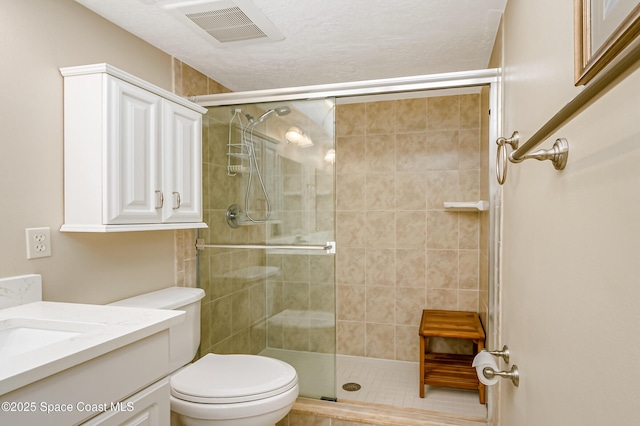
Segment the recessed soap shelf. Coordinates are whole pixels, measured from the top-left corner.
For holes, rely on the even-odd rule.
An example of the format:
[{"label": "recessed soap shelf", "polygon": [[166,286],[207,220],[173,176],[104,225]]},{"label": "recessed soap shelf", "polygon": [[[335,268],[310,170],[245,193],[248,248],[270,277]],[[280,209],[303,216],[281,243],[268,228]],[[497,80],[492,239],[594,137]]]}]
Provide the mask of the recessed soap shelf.
[{"label": "recessed soap shelf", "polygon": [[480,201],[460,202],[444,202],[444,209],[448,211],[467,212],[471,212],[484,211],[488,210],[489,206],[489,202],[485,200]]}]

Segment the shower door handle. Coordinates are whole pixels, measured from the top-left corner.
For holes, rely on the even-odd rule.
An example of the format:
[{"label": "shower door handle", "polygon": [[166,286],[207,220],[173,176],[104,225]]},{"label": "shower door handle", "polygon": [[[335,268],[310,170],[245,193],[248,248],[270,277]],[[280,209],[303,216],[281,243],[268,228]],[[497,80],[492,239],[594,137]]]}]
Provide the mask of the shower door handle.
[{"label": "shower door handle", "polygon": [[274,249],[297,250],[320,250],[325,251],[330,254],[336,253],[335,242],[328,242],[324,245],[297,245],[275,244],[206,244],[203,239],[196,239],[196,250],[202,250],[206,248],[215,248],[238,249]]}]

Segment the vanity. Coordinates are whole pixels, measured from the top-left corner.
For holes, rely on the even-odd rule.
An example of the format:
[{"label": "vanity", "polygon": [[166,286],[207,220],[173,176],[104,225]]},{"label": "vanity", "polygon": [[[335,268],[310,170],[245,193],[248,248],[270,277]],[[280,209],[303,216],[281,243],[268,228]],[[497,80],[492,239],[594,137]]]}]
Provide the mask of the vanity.
[{"label": "vanity", "polygon": [[[169,328],[184,320],[184,312],[177,311],[40,301],[31,301],[24,295],[40,285],[38,275],[14,276],[7,292],[7,279],[0,280],[0,383],[0,424],[41,425],[119,425],[124,423],[134,425],[169,425],[169,385],[166,376],[170,373],[169,358]],[[21,299],[18,305],[7,307],[2,305],[12,294]]]}]

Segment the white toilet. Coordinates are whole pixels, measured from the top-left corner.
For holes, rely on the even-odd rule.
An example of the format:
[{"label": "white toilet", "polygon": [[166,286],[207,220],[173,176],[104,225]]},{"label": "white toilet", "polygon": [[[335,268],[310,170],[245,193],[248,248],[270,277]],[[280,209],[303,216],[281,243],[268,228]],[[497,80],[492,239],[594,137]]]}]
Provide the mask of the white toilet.
[{"label": "white toilet", "polygon": [[204,290],[194,288],[172,287],[115,302],[111,305],[164,309],[178,309],[186,312],[186,320],[170,329],[170,362],[173,373],[170,378],[172,422],[177,421],[179,425],[190,426],[222,425],[227,426],[272,426],[287,415],[296,400],[299,391],[297,374],[294,368],[286,363],[276,359],[254,355],[224,355],[208,354],[191,364],[187,364],[194,358],[200,339],[200,301],[204,296]]}]

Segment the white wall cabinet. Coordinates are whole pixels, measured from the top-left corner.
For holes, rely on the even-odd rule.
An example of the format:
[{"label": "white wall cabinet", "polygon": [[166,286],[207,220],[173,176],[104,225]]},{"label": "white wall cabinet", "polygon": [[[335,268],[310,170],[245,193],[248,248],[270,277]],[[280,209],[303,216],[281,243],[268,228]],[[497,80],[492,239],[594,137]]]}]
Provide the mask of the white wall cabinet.
[{"label": "white wall cabinet", "polygon": [[201,161],[202,115],[207,109],[106,64],[97,64],[88,66],[61,68],[64,79],[65,223],[60,230],[74,232],[110,232],[194,228],[207,227],[202,221],[202,171]]}]

